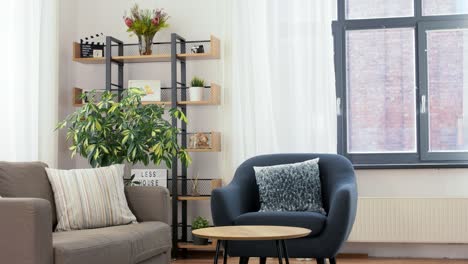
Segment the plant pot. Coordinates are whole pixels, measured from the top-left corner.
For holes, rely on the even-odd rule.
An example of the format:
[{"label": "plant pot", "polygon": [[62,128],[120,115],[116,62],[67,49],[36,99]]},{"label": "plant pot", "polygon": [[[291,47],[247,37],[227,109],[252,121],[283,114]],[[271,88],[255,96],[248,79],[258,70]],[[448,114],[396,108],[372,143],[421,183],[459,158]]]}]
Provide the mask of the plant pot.
[{"label": "plant pot", "polygon": [[190,101],[202,101],[203,99],[203,91],[204,87],[190,87],[189,90],[189,95]]},{"label": "plant pot", "polygon": [[152,47],[153,39],[155,34],[151,35],[138,35],[139,47],[139,51],[140,55],[151,55],[152,53]]},{"label": "plant pot", "polygon": [[193,244],[196,245],[207,245],[208,243],[208,239],[206,238],[202,238],[195,235],[193,235]]}]

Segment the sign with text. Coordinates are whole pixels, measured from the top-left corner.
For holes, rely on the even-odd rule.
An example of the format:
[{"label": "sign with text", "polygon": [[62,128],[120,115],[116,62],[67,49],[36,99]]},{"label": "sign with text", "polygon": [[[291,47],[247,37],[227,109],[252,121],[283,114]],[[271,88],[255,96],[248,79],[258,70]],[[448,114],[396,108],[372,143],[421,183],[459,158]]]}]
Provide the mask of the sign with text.
[{"label": "sign with text", "polygon": [[140,186],[159,186],[168,188],[167,187],[167,170],[165,169],[132,169],[130,174],[135,175],[135,176],[133,180],[135,183],[135,181],[140,182]]}]

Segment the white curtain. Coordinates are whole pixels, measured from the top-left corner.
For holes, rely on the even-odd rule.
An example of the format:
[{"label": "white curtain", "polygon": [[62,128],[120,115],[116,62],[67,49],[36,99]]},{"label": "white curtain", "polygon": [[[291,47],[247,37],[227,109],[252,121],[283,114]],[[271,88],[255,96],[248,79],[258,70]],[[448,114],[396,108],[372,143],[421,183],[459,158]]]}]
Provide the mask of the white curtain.
[{"label": "white curtain", "polygon": [[57,0],[1,0],[0,5],[4,22],[0,28],[1,41],[0,48],[3,58],[0,68],[0,160],[13,161],[31,161],[40,160],[46,162],[51,166],[57,166],[57,134],[53,131],[57,120],[57,112],[58,81],[57,77],[58,65],[58,38],[57,21],[58,5]]},{"label": "white curtain", "polygon": [[232,121],[230,125],[231,156],[233,169],[247,158],[260,154],[272,153],[309,152],[332,153],[336,152],[336,118],[335,85],[333,62],[333,42],[331,26],[334,9],[333,1],[296,0],[292,1],[276,0],[235,0],[228,7],[231,17],[228,27],[230,46],[228,46],[232,56],[227,67],[227,78],[232,84],[229,94],[230,100],[230,114]]}]

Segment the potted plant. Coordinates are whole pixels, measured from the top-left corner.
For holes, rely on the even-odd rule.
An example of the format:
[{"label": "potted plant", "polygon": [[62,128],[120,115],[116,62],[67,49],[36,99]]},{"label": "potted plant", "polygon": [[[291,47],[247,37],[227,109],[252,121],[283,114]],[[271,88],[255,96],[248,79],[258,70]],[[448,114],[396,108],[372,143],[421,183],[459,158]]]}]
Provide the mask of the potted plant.
[{"label": "potted plant", "polygon": [[[67,128],[67,139],[72,141],[71,147],[72,157],[77,154],[86,158],[92,167],[98,167],[126,163],[134,164],[138,162],[148,165],[150,161],[158,166],[162,161],[170,168],[175,157],[188,165],[191,161],[190,156],[179,144],[177,138],[180,132],[178,128],[172,126],[170,122],[163,118],[166,111],[164,107],[154,104],[142,105],[141,97],[145,93],[137,88],[130,88],[124,93],[121,102],[114,101],[116,95],[107,91],[102,94],[99,100],[96,99],[96,91],[87,94],[89,100],[82,107],[58,124],[57,129]],[[168,111],[171,116],[186,122],[186,117],[180,109],[175,108]]]},{"label": "potted plant", "polygon": [[124,16],[123,18],[126,25],[128,27],[127,32],[131,32],[137,35],[139,42],[139,49],[140,55],[152,55],[152,47],[153,39],[156,33],[162,29],[170,26],[167,22],[169,16],[161,9],[151,10],[147,9],[143,10],[139,8],[137,4],[136,4],[131,8],[129,16]]},{"label": "potted plant", "polygon": [[[209,227],[209,223],[208,220],[200,216],[198,216],[193,220],[192,225],[191,227],[192,231],[198,229],[205,228]],[[196,245],[207,245],[208,243],[208,239],[199,237],[195,235],[193,235],[193,243]]]},{"label": "potted plant", "polygon": [[192,78],[191,82],[191,86],[189,89],[189,95],[190,101],[202,101],[203,99],[203,92],[205,84],[204,80],[195,76],[195,77]]}]

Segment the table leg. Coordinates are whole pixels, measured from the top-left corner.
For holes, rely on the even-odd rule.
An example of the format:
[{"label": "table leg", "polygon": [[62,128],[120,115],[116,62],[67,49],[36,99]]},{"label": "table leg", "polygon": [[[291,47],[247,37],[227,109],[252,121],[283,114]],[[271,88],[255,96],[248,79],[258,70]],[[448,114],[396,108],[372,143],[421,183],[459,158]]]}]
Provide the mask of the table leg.
[{"label": "table leg", "polygon": [[276,242],[277,253],[278,257],[279,264],[282,264],[282,260],[283,256],[282,255],[282,251],[281,247],[280,242],[279,240],[274,241]]},{"label": "table leg", "polygon": [[285,240],[281,240],[282,247],[283,249],[283,253],[285,260],[286,264],[289,264],[289,257],[287,249]]},{"label": "table leg", "polygon": [[216,251],[214,259],[214,264],[218,264],[218,260],[220,248],[222,242],[221,240],[217,240],[216,249]]},{"label": "table leg", "polygon": [[227,264],[227,260],[228,252],[227,254],[228,248],[228,241],[226,240],[224,240],[224,244],[223,249],[224,247],[223,254],[223,264]]}]

